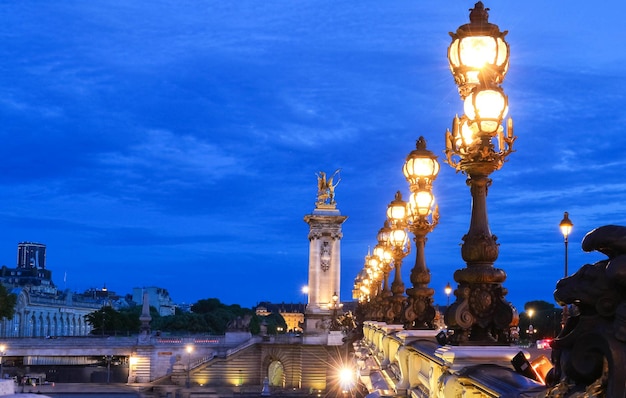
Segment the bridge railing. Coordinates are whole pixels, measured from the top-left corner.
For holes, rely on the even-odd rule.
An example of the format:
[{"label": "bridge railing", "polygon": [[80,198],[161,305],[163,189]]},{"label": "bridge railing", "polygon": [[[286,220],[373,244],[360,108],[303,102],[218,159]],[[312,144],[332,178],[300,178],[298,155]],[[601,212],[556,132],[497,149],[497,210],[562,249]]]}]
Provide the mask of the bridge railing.
[{"label": "bridge railing", "polygon": [[365,322],[363,339],[355,344],[355,359],[358,373],[361,381],[371,393],[375,392],[380,396],[437,397],[441,398],[458,396],[487,397],[518,396],[531,397],[545,396],[545,386],[516,372],[511,362],[512,358],[520,351],[520,347],[498,346],[458,346],[440,345],[435,338],[437,331],[403,330],[401,325],[390,325],[379,322]]}]

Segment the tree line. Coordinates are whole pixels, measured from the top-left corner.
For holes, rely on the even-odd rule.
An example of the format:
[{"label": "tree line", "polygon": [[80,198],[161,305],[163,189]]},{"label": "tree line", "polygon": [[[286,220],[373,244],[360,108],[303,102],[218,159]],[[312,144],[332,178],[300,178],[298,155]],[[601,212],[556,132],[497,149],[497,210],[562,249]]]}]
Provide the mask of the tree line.
[{"label": "tree line", "polygon": [[[161,316],[155,307],[150,306],[150,315],[152,319],[150,323],[151,329],[163,333],[200,333],[216,335],[223,335],[227,330],[229,324],[238,318],[244,318],[247,314],[250,321],[248,327],[251,334],[259,334],[263,323],[266,327],[267,333],[274,334],[279,330],[286,330],[286,323],[282,315],[275,313],[265,316],[258,316],[254,310],[249,308],[243,308],[237,304],[227,305],[222,303],[216,298],[201,299],[191,306],[191,312],[183,312],[177,308],[174,315]],[[138,333],[141,325],[139,320],[142,310],[141,305],[137,305],[117,310],[107,305],[85,316],[86,321],[92,328],[92,334],[97,335],[133,334]]]}]

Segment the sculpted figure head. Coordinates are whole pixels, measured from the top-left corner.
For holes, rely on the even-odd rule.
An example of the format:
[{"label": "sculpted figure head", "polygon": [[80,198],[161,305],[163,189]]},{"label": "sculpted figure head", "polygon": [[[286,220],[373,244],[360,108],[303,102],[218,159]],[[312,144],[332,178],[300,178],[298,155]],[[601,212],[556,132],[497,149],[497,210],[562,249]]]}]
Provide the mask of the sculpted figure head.
[{"label": "sculpted figure head", "polygon": [[608,259],[585,265],[574,274],[558,282],[554,294],[555,299],[560,305],[575,304],[583,315],[594,313],[604,316],[611,316],[615,313],[615,309],[624,298],[622,292],[626,291],[626,227],[613,225],[609,225],[595,229],[587,234],[583,240],[582,247],[586,252],[598,251],[607,255]]}]

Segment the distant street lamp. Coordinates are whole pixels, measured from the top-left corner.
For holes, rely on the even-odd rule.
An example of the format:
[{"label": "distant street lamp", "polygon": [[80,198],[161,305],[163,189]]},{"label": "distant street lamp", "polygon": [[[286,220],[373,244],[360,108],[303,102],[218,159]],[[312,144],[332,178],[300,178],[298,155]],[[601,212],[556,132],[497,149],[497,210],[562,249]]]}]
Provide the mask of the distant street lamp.
[{"label": "distant street lamp", "polygon": [[434,153],[426,149],[426,142],[423,136],[420,136],[416,143],[416,149],[410,152],[405,161],[403,172],[410,188],[411,194],[407,206],[406,226],[414,234],[415,252],[415,264],[410,273],[410,280],[413,286],[406,290],[408,297],[404,317],[406,329],[433,329],[433,322],[436,314],[433,303],[434,290],[428,286],[431,278],[429,270],[426,265],[425,252],[426,235],[434,229],[438,222],[439,218],[438,206],[435,205],[435,199],[432,193],[432,183],[438,174],[440,166]]},{"label": "distant street lamp", "polygon": [[3,366],[3,359],[6,353],[6,346],[3,344],[1,344],[0,347],[0,379],[4,379]]},{"label": "distant street lamp", "polygon": [[111,355],[106,355],[105,360],[106,358],[107,366],[107,384],[111,383],[110,382],[110,372],[112,357]]},{"label": "distant street lamp", "polygon": [[308,285],[306,285],[302,287],[301,291],[304,296],[304,302],[303,306],[305,310],[308,303],[308,297],[309,289]]},{"label": "distant street lamp", "polygon": [[452,292],[452,286],[451,288],[449,281],[444,289],[445,293],[447,296],[447,307],[449,307],[450,303],[450,295]]},{"label": "distant street lamp", "polygon": [[340,325],[338,321],[337,314],[339,303],[338,304],[339,297],[335,291],[331,299],[332,319],[331,318],[330,330],[332,331],[336,331],[340,330]]},{"label": "distant street lamp", "polygon": [[498,257],[499,245],[490,231],[487,214],[487,191],[493,181],[488,176],[501,168],[513,150],[514,137],[512,118],[507,119],[506,128],[502,124],[508,110],[508,99],[500,86],[508,70],[509,62],[509,45],[504,39],[507,32],[501,32],[498,26],[488,22],[488,10],[480,0],[470,12],[470,23],[460,26],[455,33],[450,33],[452,41],[448,49],[449,65],[464,105],[465,115],[453,119],[452,132],[446,131],[446,162],[457,171],[466,175],[472,199],[470,230],[465,234],[461,248],[462,257],[468,266],[455,272],[454,279],[459,283],[455,302],[445,312],[445,322],[453,332],[451,339],[451,344],[466,344],[470,343],[507,345],[512,342],[511,327],[518,322],[518,314],[514,307],[505,300],[506,290],[502,285],[506,278],[506,272],[493,266]]},{"label": "distant street lamp", "polygon": [[533,335],[538,331],[533,327],[532,322],[532,318],[534,314],[534,309],[529,309],[528,308],[527,313],[529,320],[529,326],[526,332],[529,336],[530,343],[532,344],[533,340]]},{"label": "distant street lamp", "polygon": [[[564,238],[564,278],[568,278],[568,238],[570,234],[573,227],[573,224],[569,218],[568,212],[564,212],[564,217],[560,222],[559,226]],[[564,304],[563,309],[562,322],[563,327],[568,317],[568,306]]]},{"label": "distant street lamp", "polygon": [[402,280],[401,274],[402,260],[410,253],[410,247],[408,239],[408,234],[406,230],[407,203],[403,201],[400,191],[398,191],[395,196],[394,200],[388,205],[387,212],[387,217],[391,230],[390,229],[388,240],[392,255],[394,266],[394,279],[391,285],[392,296],[389,297],[388,306],[385,316],[386,323],[403,324],[403,309],[406,298],[403,294],[405,290],[405,286]]},{"label": "distant street lamp", "polygon": [[188,356],[187,372],[186,387],[189,388],[190,386],[190,368],[191,358],[191,354],[193,351],[193,345],[190,344],[186,346],[187,358]]}]

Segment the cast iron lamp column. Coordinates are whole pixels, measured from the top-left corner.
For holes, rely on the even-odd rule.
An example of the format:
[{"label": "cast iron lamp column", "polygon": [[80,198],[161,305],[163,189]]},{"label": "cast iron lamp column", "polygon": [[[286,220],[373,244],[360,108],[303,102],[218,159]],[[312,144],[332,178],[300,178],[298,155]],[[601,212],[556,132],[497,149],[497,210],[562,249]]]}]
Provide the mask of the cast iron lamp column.
[{"label": "cast iron lamp column", "polygon": [[[564,238],[564,278],[568,278],[568,238],[571,231],[573,227],[573,224],[569,218],[568,212],[564,212],[564,217],[559,226]],[[562,311],[562,327],[564,326],[567,320],[568,316],[568,305],[564,305]]]},{"label": "cast iron lamp column", "polygon": [[338,302],[339,297],[338,296],[336,292],[335,291],[331,299],[332,314],[332,318],[330,328],[331,331],[336,331],[340,330],[340,324],[339,324],[337,316],[339,303]]},{"label": "cast iron lamp column", "polygon": [[385,220],[383,227],[377,232],[377,244],[374,249],[374,254],[379,260],[381,266],[382,276],[382,289],[373,304],[372,315],[372,320],[384,321],[386,316],[387,305],[391,296],[393,295],[389,287],[389,280],[390,272],[394,269],[391,265],[393,261],[393,254],[389,242],[389,238],[392,230],[389,225],[389,221]]},{"label": "cast iron lamp column", "polygon": [[402,194],[398,191],[395,196],[395,199],[388,205],[387,212],[387,216],[391,229],[389,236],[389,244],[393,258],[394,268],[394,280],[391,286],[392,295],[388,300],[388,307],[385,316],[387,324],[404,324],[404,319],[403,312],[406,299],[404,295],[405,286],[402,280],[401,274],[402,260],[411,252],[406,229],[407,205],[402,199]]},{"label": "cast iron lamp column", "polygon": [[187,345],[186,348],[188,362],[187,365],[187,370],[186,387],[189,388],[190,386],[190,372],[191,358],[191,354],[193,351],[193,346],[191,345]]},{"label": "cast iron lamp column", "polygon": [[3,362],[4,357],[6,354],[5,349],[6,351],[6,347],[3,343],[1,346],[0,344],[0,379],[4,379],[3,366]]},{"label": "cast iron lamp column", "polygon": [[502,285],[506,278],[504,271],[493,266],[498,256],[499,246],[489,227],[487,214],[486,199],[488,188],[491,184],[490,173],[500,169],[513,149],[514,140],[512,120],[508,119],[506,132],[501,124],[508,110],[508,100],[500,86],[508,69],[509,61],[509,46],[504,39],[507,32],[500,32],[498,26],[488,22],[488,10],[478,1],[470,12],[470,23],[460,26],[456,33],[450,33],[452,42],[448,50],[450,67],[464,104],[465,115],[454,118],[452,132],[446,131],[446,163],[466,175],[472,199],[472,210],[469,230],[463,238],[461,250],[466,267],[455,272],[454,278],[459,284],[455,292],[456,300],[446,311],[445,322],[454,332],[450,339],[451,344],[508,344],[512,341],[511,328],[518,324],[518,314],[514,307],[505,300],[506,290]]},{"label": "cast iron lamp column", "polygon": [[411,271],[410,278],[413,287],[406,290],[408,296],[406,309],[404,313],[405,321],[405,329],[434,329],[433,323],[436,313],[433,304],[434,289],[428,287],[431,277],[430,272],[426,265],[424,252],[427,234],[432,231],[438,222],[439,216],[438,207],[434,205],[434,197],[432,193],[432,183],[439,171],[439,164],[435,155],[430,151],[426,149],[426,141],[421,135],[416,143],[416,149],[409,154],[403,168],[403,172],[410,186],[411,195],[408,204],[408,211],[407,222],[409,231],[414,234],[416,257],[415,264]]}]

